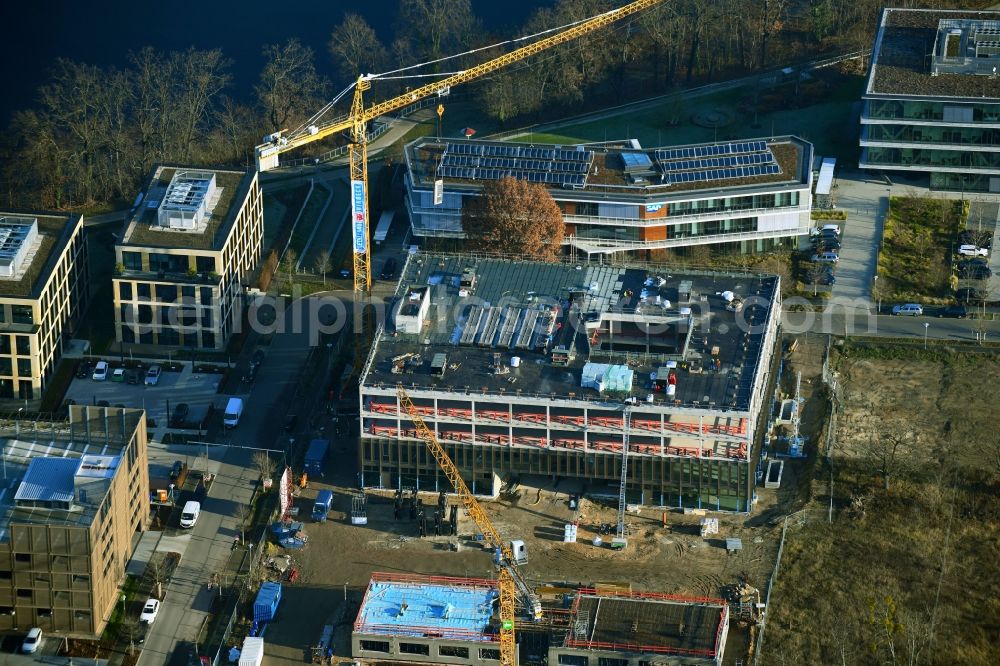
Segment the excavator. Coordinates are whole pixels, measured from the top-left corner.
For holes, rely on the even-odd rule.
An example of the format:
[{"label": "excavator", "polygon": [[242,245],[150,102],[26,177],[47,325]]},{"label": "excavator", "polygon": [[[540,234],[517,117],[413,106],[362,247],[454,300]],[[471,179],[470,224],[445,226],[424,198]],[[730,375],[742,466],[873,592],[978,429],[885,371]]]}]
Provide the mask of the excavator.
[{"label": "excavator", "polygon": [[487,542],[497,552],[500,629],[500,666],[516,666],[517,662],[515,635],[515,624],[517,601],[519,597],[525,618],[535,622],[542,618],[541,602],[528,585],[518,566],[513,550],[503,539],[461,476],[457,467],[420,415],[405,390],[400,386],[397,390],[401,409],[408,415],[415,427],[418,437],[424,441],[461,501],[466,511],[472,518]]},{"label": "excavator", "polygon": [[[372,275],[367,196],[368,190],[367,125],[376,119],[434,95],[444,95],[454,86],[483,77],[555,46],[568,42],[660,3],[665,0],[637,0],[574,24],[560,31],[475,66],[421,86],[388,100],[365,106],[363,95],[379,77],[371,74],[360,75],[354,84],[351,108],[347,114],[326,122],[319,121],[333,105],[332,101],[300,127],[292,131],[280,130],[264,137],[264,142],[255,148],[257,169],[263,172],[279,167],[279,155],[342,132],[347,132],[350,179],[353,271],[353,289],[356,304],[366,303],[370,299]],[[366,314],[361,326],[357,328],[359,335],[352,374],[360,372],[367,354],[366,342],[372,333],[370,317]]]}]

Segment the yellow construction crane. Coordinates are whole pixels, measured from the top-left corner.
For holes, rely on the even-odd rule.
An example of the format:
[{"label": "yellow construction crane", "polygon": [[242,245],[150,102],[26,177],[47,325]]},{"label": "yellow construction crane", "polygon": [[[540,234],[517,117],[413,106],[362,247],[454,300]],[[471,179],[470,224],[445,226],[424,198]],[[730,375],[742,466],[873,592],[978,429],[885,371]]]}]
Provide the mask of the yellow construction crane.
[{"label": "yellow construction crane", "polygon": [[635,13],[663,2],[663,0],[638,0],[585,20],[560,32],[430,84],[424,85],[397,97],[364,108],[363,93],[371,87],[372,75],[360,75],[355,85],[351,109],[348,114],[323,124],[310,124],[290,134],[283,129],[265,137],[265,142],[255,148],[258,171],[266,171],[277,167],[280,154],[341,132],[349,132],[349,156],[351,187],[351,209],[355,300],[361,302],[371,291],[371,258],[368,235],[367,174],[367,124],[378,117],[391,113],[432,95],[445,94],[453,86],[479,78],[545,50],[570,41]]},{"label": "yellow construction crane", "polygon": [[498,573],[500,623],[500,640],[501,666],[516,666],[515,617],[516,597],[520,595],[526,615],[535,621],[542,617],[540,601],[532,592],[519,569],[512,549],[502,538],[462,478],[457,467],[419,414],[405,390],[400,386],[398,393],[401,409],[407,413],[414,424],[419,438],[423,439],[429,449],[470,515],[488,543],[499,552]]}]

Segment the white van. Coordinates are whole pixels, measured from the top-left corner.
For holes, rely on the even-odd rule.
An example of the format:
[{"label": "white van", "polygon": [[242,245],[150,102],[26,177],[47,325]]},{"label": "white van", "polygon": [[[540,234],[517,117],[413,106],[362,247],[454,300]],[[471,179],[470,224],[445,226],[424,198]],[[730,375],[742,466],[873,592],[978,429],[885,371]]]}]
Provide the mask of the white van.
[{"label": "white van", "polygon": [[225,427],[232,428],[237,426],[241,417],[244,405],[243,399],[234,397],[229,399],[224,413],[223,422]]},{"label": "white van", "polygon": [[200,514],[200,503],[196,501],[187,501],[182,510],[180,521],[180,526],[183,528],[190,528],[195,525]]}]

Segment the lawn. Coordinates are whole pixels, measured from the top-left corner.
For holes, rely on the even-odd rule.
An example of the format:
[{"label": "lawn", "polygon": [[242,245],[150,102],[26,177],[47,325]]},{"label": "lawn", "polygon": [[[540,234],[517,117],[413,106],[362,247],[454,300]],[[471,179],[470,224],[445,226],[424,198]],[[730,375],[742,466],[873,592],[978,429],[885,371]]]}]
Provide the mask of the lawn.
[{"label": "lawn", "polygon": [[963,202],[954,200],[910,197],[891,197],[877,266],[879,298],[888,301],[946,302],[950,297],[951,253],[956,234],[962,227],[967,210]]},{"label": "lawn", "polygon": [[[993,399],[982,387],[1000,381],[1000,356],[992,353],[963,353],[947,348],[929,354],[918,347],[849,345],[832,358],[843,389],[829,468],[816,469],[804,523],[789,529],[780,570],[769,605],[762,664],[869,664],[982,665],[999,663],[1000,570],[995,566],[995,553],[1000,551],[1000,438],[993,429]],[[882,460],[887,453],[895,454],[888,465]],[[832,483],[832,522],[828,519]]]},{"label": "lawn", "polygon": [[[698,97],[678,97],[638,111],[631,109],[613,113],[599,120],[547,124],[544,132],[526,134],[513,139],[518,141],[566,143],[634,138],[647,147],[696,143],[777,135],[794,134],[814,143],[816,154],[835,157],[843,164],[856,163],[858,150],[855,108],[863,87],[863,77],[842,74],[829,70],[817,75],[816,79],[801,84],[797,94],[790,84],[756,95],[750,86]],[[698,126],[692,122],[693,116],[720,109],[733,114],[733,121],[726,126],[715,129]]]}]

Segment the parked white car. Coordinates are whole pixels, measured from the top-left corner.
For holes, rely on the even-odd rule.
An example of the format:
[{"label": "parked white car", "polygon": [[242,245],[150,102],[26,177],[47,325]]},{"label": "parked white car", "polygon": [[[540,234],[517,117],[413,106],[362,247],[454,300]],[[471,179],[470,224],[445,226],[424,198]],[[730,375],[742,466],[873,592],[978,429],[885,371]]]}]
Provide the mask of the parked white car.
[{"label": "parked white car", "polygon": [[909,304],[905,304],[893,306],[892,311],[892,315],[909,316],[923,316],[923,307],[919,304],[911,303]]},{"label": "parked white car", "polygon": [[36,627],[31,629],[22,643],[21,649],[22,653],[31,654],[37,651],[42,641],[42,630]]},{"label": "parked white car", "polygon": [[91,378],[95,381],[104,381],[108,379],[109,365],[106,361],[99,361],[96,365]]},{"label": "parked white car", "polygon": [[160,607],[160,600],[153,598],[149,598],[144,606],[139,618],[140,623],[152,624],[156,618]]},{"label": "parked white car", "polygon": [[988,256],[989,252],[988,248],[981,248],[974,245],[961,245],[958,250],[958,254],[964,256],[980,256],[984,257]]},{"label": "parked white car", "polygon": [[145,376],[144,384],[148,386],[157,386],[162,370],[161,366],[154,364],[148,370]]}]

